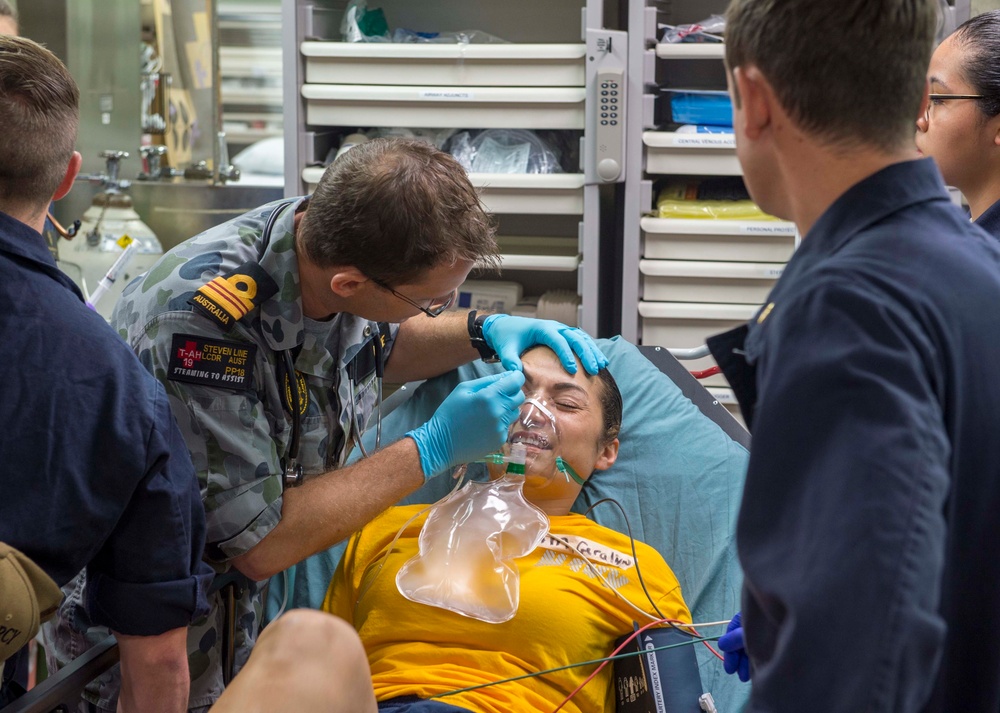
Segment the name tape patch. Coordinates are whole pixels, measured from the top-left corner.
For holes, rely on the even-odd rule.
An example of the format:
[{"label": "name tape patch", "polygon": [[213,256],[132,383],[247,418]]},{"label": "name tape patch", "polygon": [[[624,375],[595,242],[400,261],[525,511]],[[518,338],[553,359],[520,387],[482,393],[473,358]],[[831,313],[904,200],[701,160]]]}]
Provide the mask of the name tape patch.
[{"label": "name tape patch", "polygon": [[175,334],[172,339],[170,359],[168,366],[168,379],[207,386],[235,390],[247,390],[251,388],[253,367],[257,346],[249,343],[215,339],[183,334]]}]

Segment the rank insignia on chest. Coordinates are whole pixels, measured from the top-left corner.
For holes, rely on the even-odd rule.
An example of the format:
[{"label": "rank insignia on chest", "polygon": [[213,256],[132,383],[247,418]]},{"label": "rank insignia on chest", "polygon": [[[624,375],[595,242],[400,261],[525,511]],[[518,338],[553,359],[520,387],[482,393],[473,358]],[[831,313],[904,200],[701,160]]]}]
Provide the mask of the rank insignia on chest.
[{"label": "rank insignia on chest", "polygon": [[242,319],[259,305],[277,293],[278,286],[268,273],[256,262],[247,262],[230,272],[216,277],[198,290],[189,302],[196,310],[217,324],[225,331],[229,331],[235,323]]}]

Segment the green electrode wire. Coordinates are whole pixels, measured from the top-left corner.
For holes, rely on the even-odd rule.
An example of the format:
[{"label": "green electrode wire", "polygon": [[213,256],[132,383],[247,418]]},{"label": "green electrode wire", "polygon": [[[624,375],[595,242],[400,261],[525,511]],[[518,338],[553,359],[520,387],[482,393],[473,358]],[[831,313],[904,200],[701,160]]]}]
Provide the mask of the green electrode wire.
[{"label": "green electrode wire", "polygon": [[[483,459],[475,462],[501,465],[508,462],[508,472],[521,475],[525,475],[524,464],[509,463],[509,459],[501,453],[494,453],[486,455]],[[569,464],[560,457],[556,457],[556,466],[559,471],[565,475],[571,478],[579,485],[583,485],[585,481]],[[519,470],[514,470],[516,466]]]},{"label": "green electrode wire", "polygon": [[680,647],[693,645],[702,642],[717,641],[719,637],[698,637],[684,642],[619,654],[612,656],[571,664],[545,670],[517,676],[488,683],[480,684],[429,696],[428,699],[441,698],[492,686],[544,675],[573,668],[638,656]]}]

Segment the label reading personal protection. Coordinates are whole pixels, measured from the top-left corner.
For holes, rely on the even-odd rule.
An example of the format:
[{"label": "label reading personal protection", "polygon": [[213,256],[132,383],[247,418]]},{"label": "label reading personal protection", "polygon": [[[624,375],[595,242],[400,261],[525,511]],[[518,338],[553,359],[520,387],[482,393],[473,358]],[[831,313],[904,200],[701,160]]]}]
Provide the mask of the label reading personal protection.
[{"label": "label reading personal protection", "polygon": [[172,337],[171,351],[168,368],[168,379],[172,380],[237,391],[250,389],[252,384],[252,372],[257,345],[234,341],[213,339],[183,334],[177,334]]}]

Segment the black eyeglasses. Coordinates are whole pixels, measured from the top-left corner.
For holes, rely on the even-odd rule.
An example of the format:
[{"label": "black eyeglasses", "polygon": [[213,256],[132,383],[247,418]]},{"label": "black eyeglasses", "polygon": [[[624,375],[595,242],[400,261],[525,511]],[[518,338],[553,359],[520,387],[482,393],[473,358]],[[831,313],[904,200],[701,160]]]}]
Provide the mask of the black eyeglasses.
[{"label": "black eyeglasses", "polygon": [[985,95],[975,94],[938,94],[930,93],[927,107],[923,116],[924,120],[929,122],[931,106],[935,104],[953,100],[965,100],[986,98]]},{"label": "black eyeglasses", "polygon": [[380,280],[369,277],[374,284],[386,290],[399,299],[414,307],[427,316],[431,318],[435,318],[452,306],[457,296],[457,289],[442,297],[432,299],[429,305],[425,307],[409,297],[398,292],[387,284]]}]

